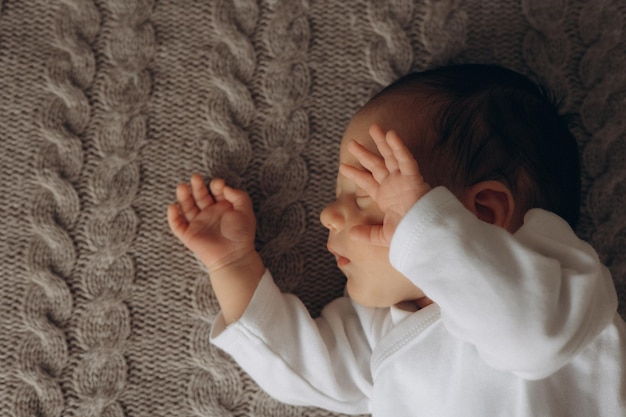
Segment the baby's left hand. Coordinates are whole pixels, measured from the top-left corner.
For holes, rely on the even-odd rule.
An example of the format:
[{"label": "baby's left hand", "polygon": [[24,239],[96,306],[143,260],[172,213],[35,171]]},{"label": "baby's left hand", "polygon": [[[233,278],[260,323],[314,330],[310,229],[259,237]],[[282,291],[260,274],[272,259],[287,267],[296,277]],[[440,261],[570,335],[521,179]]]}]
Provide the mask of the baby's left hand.
[{"label": "baby's left hand", "polygon": [[379,126],[373,124],[369,130],[370,135],[374,141],[381,155],[376,155],[354,140],[348,144],[348,149],[357,159],[363,168],[342,164],[339,171],[366,191],[384,213],[383,225],[363,225],[355,226],[351,231],[351,236],[355,239],[379,246],[389,246],[394,233],[401,220],[411,207],[424,195],[432,189],[422,176],[417,162],[400,137],[394,131],[389,131],[385,134]]}]

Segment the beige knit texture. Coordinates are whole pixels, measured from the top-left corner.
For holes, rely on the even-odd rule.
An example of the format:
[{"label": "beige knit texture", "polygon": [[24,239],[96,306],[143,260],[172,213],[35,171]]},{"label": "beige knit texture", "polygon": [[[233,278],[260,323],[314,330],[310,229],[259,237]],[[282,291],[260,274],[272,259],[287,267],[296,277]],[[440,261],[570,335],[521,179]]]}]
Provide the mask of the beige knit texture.
[{"label": "beige knit texture", "polygon": [[313,313],[342,292],[343,280],[325,249],[325,233],[317,214],[333,198],[338,146],[346,122],[374,91],[407,72],[447,63],[470,62],[497,63],[540,79],[559,94],[582,153],[584,196],[579,234],[593,244],[612,271],[621,298],[621,313],[626,311],[626,4],[621,0],[205,0],[3,0],[0,11],[0,163],[3,202],[0,206],[0,416],[107,416],[332,416],[330,412],[281,405],[268,397],[225,354],[209,344],[208,335],[218,310],[205,270],[171,234],[166,223],[166,206],[173,201],[175,186],[198,170],[206,179],[220,175],[251,193],[259,220],[257,246],[281,287],[300,296]]}]

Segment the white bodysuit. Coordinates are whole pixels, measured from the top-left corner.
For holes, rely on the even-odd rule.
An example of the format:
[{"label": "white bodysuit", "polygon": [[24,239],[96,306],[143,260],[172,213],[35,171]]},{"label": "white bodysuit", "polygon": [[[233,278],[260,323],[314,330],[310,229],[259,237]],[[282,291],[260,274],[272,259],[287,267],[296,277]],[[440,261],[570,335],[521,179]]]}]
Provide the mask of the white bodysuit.
[{"label": "white bodysuit", "polygon": [[446,189],[440,186],[427,194],[405,216],[394,235],[390,250],[390,262],[436,303],[411,314],[396,308],[379,309],[365,308],[344,297],[329,303],[318,319],[312,319],[301,302],[294,296],[280,293],[267,270],[242,318],[226,328],[221,314],[214,324],[211,340],[230,354],[270,395],[286,403],[319,407],[348,414],[370,413],[381,417],[423,416],[506,417],[526,416],[611,417],[626,416],[626,327],[617,313],[617,298],[609,271],[599,262],[596,252],[586,243],[578,239],[566,223],[556,215],[539,209],[529,211],[521,228],[514,235],[479,220]]}]

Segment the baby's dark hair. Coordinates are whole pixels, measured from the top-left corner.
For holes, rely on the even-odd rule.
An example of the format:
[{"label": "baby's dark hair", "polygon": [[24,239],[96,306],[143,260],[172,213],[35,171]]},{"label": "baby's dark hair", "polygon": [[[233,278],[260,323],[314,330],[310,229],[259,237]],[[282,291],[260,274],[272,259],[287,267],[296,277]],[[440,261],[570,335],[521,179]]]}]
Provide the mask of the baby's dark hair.
[{"label": "baby's dark hair", "polygon": [[427,114],[434,130],[429,158],[431,185],[445,185],[455,192],[487,180],[497,180],[506,184],[514,195],[518,211],[521,216],[531,208],[541,208],[555,212],[575,228],[579,216],[580,194],[580,164],[576,140],[559,114],[557,104],[548,91],[526,77],[515,72],[495,65],[467,64],[444,67],[410,74],[401,78],[378,93],[369,103],[375,103],[382,98],[397,94],[415,96],[408,110],[417,120]]}]

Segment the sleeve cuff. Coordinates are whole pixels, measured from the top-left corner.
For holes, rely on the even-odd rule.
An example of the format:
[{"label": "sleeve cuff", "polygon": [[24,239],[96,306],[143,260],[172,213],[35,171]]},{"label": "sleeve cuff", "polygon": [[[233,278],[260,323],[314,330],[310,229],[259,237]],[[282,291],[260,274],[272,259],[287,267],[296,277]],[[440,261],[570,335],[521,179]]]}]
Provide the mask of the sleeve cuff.
[{"label": "sleeve cuff", "polygon": [[277,296],[276,294],[280,294],[280,290],[276,285],[270,272],[266,269],[249,304],[241,318],[227,326],[221,311],[213,323],[210,335],[210,341],[218,346],[222,346],[229,345],[228,341],[234,337],[236,333],[233,329],[245,323],[246,327],[262,327],[264,319],[267,315],[265,313],[268,307],[273,304],[271,300]]},{"label": "sleeve cuff", "polygon": [[414,256],[416,252],[416,247],[421,241],[418,237],[424,234],[425,230],[435,222],[438,218],[447,216],[447,213],[460,207],[464,208],[457,198],[446,188],[441,186],[433,189],[421,198],[407,213],[400,222],[391,240],[389,256],[391,264],[397,269],[401,271],[407,257]]}]

